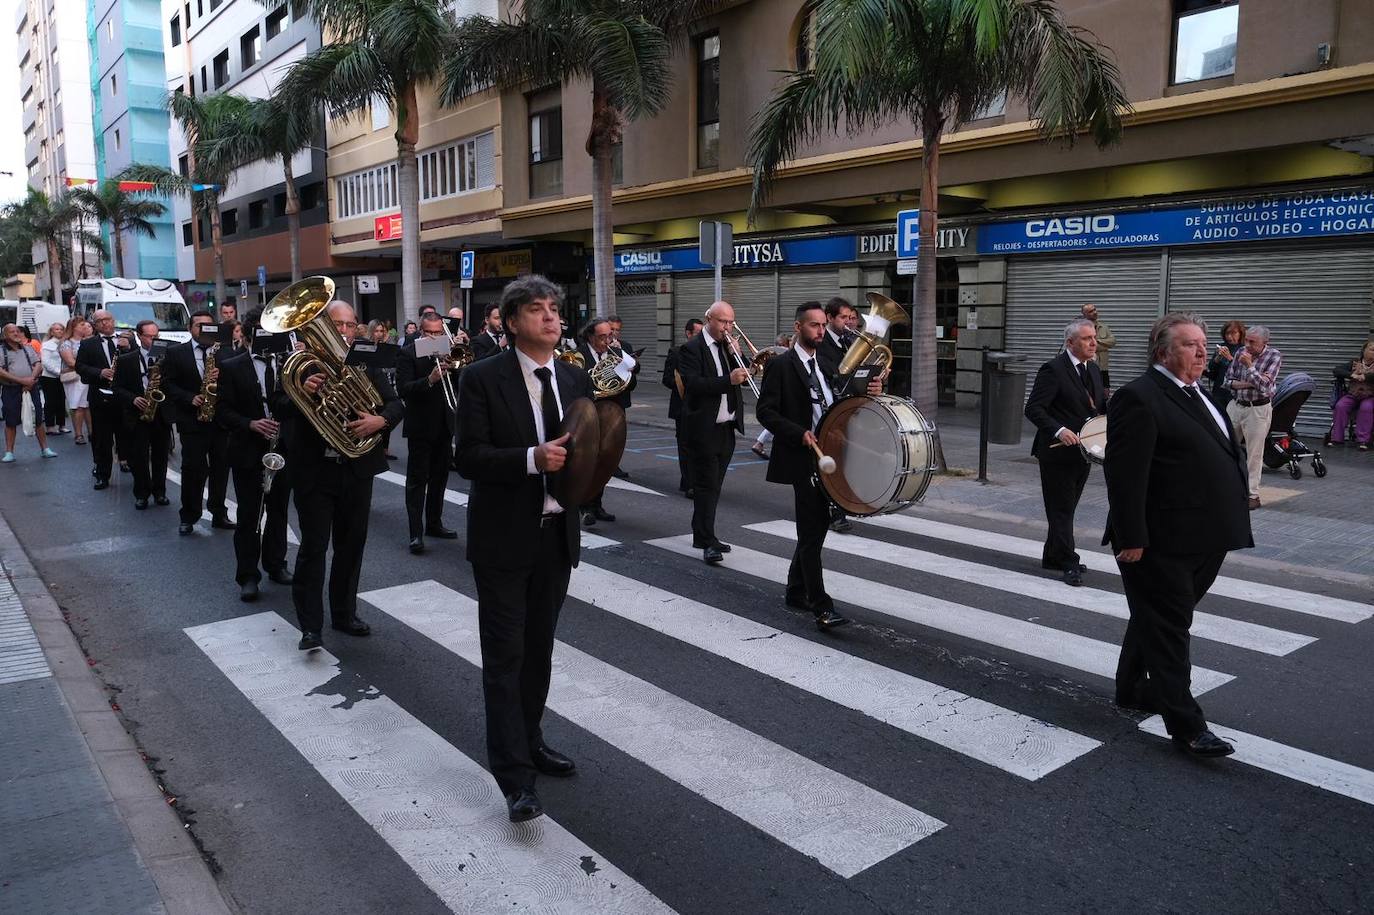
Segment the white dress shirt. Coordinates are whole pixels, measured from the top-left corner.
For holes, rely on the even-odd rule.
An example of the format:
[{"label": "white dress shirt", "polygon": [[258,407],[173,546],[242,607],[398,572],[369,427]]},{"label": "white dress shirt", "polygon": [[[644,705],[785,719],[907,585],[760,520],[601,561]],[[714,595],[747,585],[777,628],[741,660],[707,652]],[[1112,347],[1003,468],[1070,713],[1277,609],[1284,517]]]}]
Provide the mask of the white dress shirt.
[{"label": "white dress shirt", "polygon": [[[728,376],[730,372],[728,365],[722,366],[721,356],[717,342],[711,336],[709,332],[705,332],[704,335],[707,342],[707,348],[711,355],[718,374]],[[735,416],[734,411],[730,409],[728,395],[721,394],[715,422],[719,424],[734,422]],[[730,344],[722,342],[726,347]]]},{"label": "white dress shirt", "polygon": [[799,341],[793,347],[802,362],[803,367],[810,374],[814,373],[819,382],[823,395],[824,402],[819,404],[813,402],[811,430],[814,432],[825,409],[834,402],[834,395],[816,358],[816,354],[805,349]]},{"label": "white dress shirt", "polygon": [[[550,381],[558,407],[560,419],[563,415],[563,408],[556,375],[555,362],[551,354],[543,365],[536,362],[517,347],[516,354],[533,413],[536,436],[540,442],[546,441],[546,432],[544,428],[542,398],[543,389],[541,380],[534,374],[537,368],[547,368],[550,373]],[[563,512],[563,507],[546,491],[544,498],[543,513],[548,514]],[[535,447],[529,447],[526,456],[526,465],[527,475],[541,475],[535,463]]]},{"label": "white dress shirt", "polygon": [[1156,363],[1152,366],[1180,388],[1192,387],[1197,394],[1198,398],[1210,414],[1224,437],[1230,437],[1226,425],[1219,412],[1211,400],[1196,384],[1188,385],[1173,374],[1161,364]]}]

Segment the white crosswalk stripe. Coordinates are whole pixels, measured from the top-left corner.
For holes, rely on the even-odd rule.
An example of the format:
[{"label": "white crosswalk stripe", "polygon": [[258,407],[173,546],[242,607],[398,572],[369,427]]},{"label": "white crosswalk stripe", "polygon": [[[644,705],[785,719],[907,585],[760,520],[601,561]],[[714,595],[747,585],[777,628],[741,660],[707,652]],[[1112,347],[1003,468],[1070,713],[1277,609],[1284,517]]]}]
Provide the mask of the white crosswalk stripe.
[{"label": "white crosswalk stripe", "polygon": [[569,596],[859,712],[924,739],[1029,780],[1038,779],[1099,746],[1099,742],[925,680],[897,672],[826,645],[794,636],[659,588],[584,563],[573,573]]},{"label": "white crosswalk stripe", "polygon": [[[826,570],[826,577],[834,592],[844,594],[847,602],[887,615],[1113,680],[1120,651],[1117,645],[854,576]],[[789,560],[735,545],[721,571],[737,571],[772,582],[786,581]],[[1195,666],[1192,671],[1193,693],[1202,694],[1234,679],[1233,675]],[[647,541],[652,545],[686,556],[700,557],[700,550],[691,546],[691,535]]]},{"label": "white crosswalk stripe", "polygon": [[[559,641],[554,650],[554,671],[547,708],[597,736],[725,810],[844,877],[853,876],[944,827],[944,823]],[[476,601],[439,583],[428,581],[359,594],[365,600],[476,666],[481,666]]]},{"label": "white crosswalk stripe", "polygon": [[[1208,593],[1257,604],[1349,623],[1359,623],[1374,616],[1373,605],[1219,575]],[[950,524],[908,514],[894,514],[867,518],[855,518],[859,522],[897,531],[1039,560],[1042,554],[1043,544],[1034,540]],[[1083,549],[1080,553],[1082,563],[1092,570],[1118,576],[1119,572],[1113,555]]]},{"label": "white crosswalk stripe", "polygon": [[[923,573],[946,577],[1123,620],[1130,619],[1125,595],[1088,587],[1070,587],[1057,580],[1004,569],[854,535],[828,534],[825,546],[834,551],[901,566]],[[1196,637],[1282,657],[1313,642],[1317,638],[1203,612],[1195,612],[1191,632]],[[775,521],[748,525],[746,529],[796,541],[795,525],[789,521]]]},{"label": "white crosswalk stripe", "polygon": [[186,629],[187,633],[218,668],[452,911],[484,915],[499,911],[597,913],[669,913],[672,909],[549,817],[511,825],[496,784],[480,766],[371,686],[359,687],[351,703],[327,686],[347,672],[327,651],[301,654],[294,646],[295,629],[274,613],[264,613]]}]

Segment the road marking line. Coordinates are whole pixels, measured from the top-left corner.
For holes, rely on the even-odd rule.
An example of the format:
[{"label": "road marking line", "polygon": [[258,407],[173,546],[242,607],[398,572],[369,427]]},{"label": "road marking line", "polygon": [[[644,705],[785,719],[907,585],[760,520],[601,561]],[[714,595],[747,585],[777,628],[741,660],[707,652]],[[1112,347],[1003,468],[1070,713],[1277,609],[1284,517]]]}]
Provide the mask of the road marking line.
[{"label": "road marking line", "polygon": [[[1032,575],[858,536],[830,533],[824,546],[837,552],[904,567],[916,571],[958,580],[1123,620],[1129,620],[1129,609],[1124,595],[1087,587],[1070,587],[1055,579]],[[1317,640],[1313,637],[1208,613],[1195,612],[1191,631],[1194,636],[1275,656],[1284,656]],[[796,537],[795,525],[787,520],[748,525],[746,529],[794,541]]]},{"label": "road marking line", "polygon": [[[1235,743],[1234,760],[1328,791],[1346,796],[1367,804],[1374,804],[1374,772],[1260,737],[1209,723],[1208,727],[1216,734]],[[1152,716],[1139,724],[1140,729],[1160,737],[1168,736],[1161,716]]]},{"label": "road marking line", "polygon": [[849,654],[822,643],[810,641],[653,586],[583,563],[572,575],[569,596],[890,725],[908,733],[1026,779],[1034,781],[1100,746],[1098,741]]},{"label": "road marking line", "polygon": [[[916,624],[1114,680],[1120,646],[1094,639],[842,573],[827,571],[826,576],[834,592],[845,596],[845,602]],[[735,545],[722,567],[777,583],[786,581],[789,561],[781,558]],[[1192,670],[1192,688],[1199,695],[1234,679],[1232,675],[1194,666]],[[701,551],[691,546],[691,535],[647,541],[651,545],[698,559]]]},{"label": "road marking line", "polygon": [[[226,514],[231,514],[230,519],[237,523],[237,503],[225,496]],[[287,543],[299,545],[300,539],[288,522],[287,529]],[[181,488],[181,475],[176,471],[168,469],[167,474],[167,479]],[[200,521],[213,521],[212,516],[207,507],[202,514]],[[252,523],[256,526],[256,518]]]},{"label": "road marking line", "polygon": [[231,682],[453,911],[483,914],[500,911],[619,912],[672,912],[660,900],[547,816],[524,824],[510,824],[500,792],[486,771],[374,687],[363,683],[327,652],[299,653],[294,646],[299,633],[279,615],[268,612],[185,629],[187,634]]},{"label": "road marking line", "polygon": [[[564,643],[557,641],[547,708],[730,813],[846,878],[853,876],[942,828],[946,824]],[[481,667],[476,601],[435,581],[422,581],[358,595],[471,664]]]},{"label": "road marking line", "polygon": [[[1337,598],[1223,576],[1218,576],[1210,590],[1211,594],[1349,623],[1359,623],[1374,616],[1374,606]],[[914,515],[893,514],[854,520],[888,529],[997,551],[1039,560],[1042,554],[1043,544],[1029,539],[934,521]],[[1113,555],[1085,549],[1080,553],[1083,564],[1095,571],[1120,575]]]},{"label": "road marking line", "polygon": [[656,496],[663,496],[664,494],[652,489],[646,487],[613,477],[607,483],[607,487],[637,493]]}]

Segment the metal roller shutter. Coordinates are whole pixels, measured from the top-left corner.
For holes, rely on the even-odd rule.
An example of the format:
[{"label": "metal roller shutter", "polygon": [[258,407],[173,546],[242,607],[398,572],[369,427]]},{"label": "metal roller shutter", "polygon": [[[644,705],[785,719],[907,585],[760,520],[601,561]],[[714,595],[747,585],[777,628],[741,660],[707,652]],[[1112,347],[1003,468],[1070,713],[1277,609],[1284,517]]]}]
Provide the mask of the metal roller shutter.
[{"label": "metal roller shutter", "polygon": [[656,277],[650,276],[642,277],[623,277],[616,280],[616,312],[623,322],[622,335],[633,347],[644,349],[640,359],[644,366],[642,378],[657,377],[661,375],[663,358],[658,352]]},{"label": "metal roller shutter", "polygon": [[1032,377],[1039,366],[1062,350],[1064,327],[1080,316],[1082,304],[1091,302],[1098,306],[1100,320],[1106,323],[1118,342],[1110,352],[1109,371],[1114,385],[1119,385],[1141,373],[1146,366],[1149,329],[1159,315],[1160,253],[1143,254],[1021,258],[1008,261],[1006,299],[1006,350],[1026,356],[1025,369]]},{"label": "metal roller shutter", "polygon": [[673,276],[673,324],[675,345],[683,342],[683,327],[690,318],[702,318],[704,313],[711,303],[714,289],[712,275],[699,274],[677,274]]},{"label": "metal roller shutter", "polygon": [[[777,275],[774,271],[754,270],[724,275],[723,280],[724,298],[734,306],[737,323],[757,346],[764,347],[772,344],[778,332]],[[714,287],[713,277],[709,274],[675,275],[674,282],[674,319],[675,335],[680,339],[682,327],[690,317],[701,317],[712,302]]]},{"label": "metal roller shutter", "polygon": [[778,333],[790,333],[795,323],[796,308],[805,301],[816,300],[824,304],[828,299],[841,295],[837,269],[785,272],[780,274],[780,290],[778,312]]},{"label": "metal roller shutter", "polygon": [[1194,310],[1209,321],[1209,343],[1219,342],[1222,324],[1237,319],[1249,326],[1264,324],[1271,330],[1271,342],[1283,355],[1281,375],[1307,371],[1317,382],[1318,388],[1301,411],[1298,423],[1308,431],[1325,431],[1330,423],[1330,387],[1332,366],[1352,359],[1369,335],[1374,304],[1374,246],[1238,249],[1171,252],[1168,288],[1170,310]]}]

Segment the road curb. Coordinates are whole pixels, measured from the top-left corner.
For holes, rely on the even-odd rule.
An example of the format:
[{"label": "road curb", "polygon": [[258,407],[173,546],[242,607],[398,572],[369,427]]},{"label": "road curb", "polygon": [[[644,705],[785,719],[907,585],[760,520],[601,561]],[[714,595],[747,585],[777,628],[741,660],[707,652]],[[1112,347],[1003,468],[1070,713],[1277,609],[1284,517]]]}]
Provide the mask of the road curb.
[{"label": "road curb", "polygon": [[13,586],[30,621],[56,683],[74,719],[168,913],[179,915],[227,915],[239,911],[229,903],[180,819],[168,803],[133,740],[111,706],[105,692],[57,604],[6,520],[0,515],[0,560],[12,575]]}]

